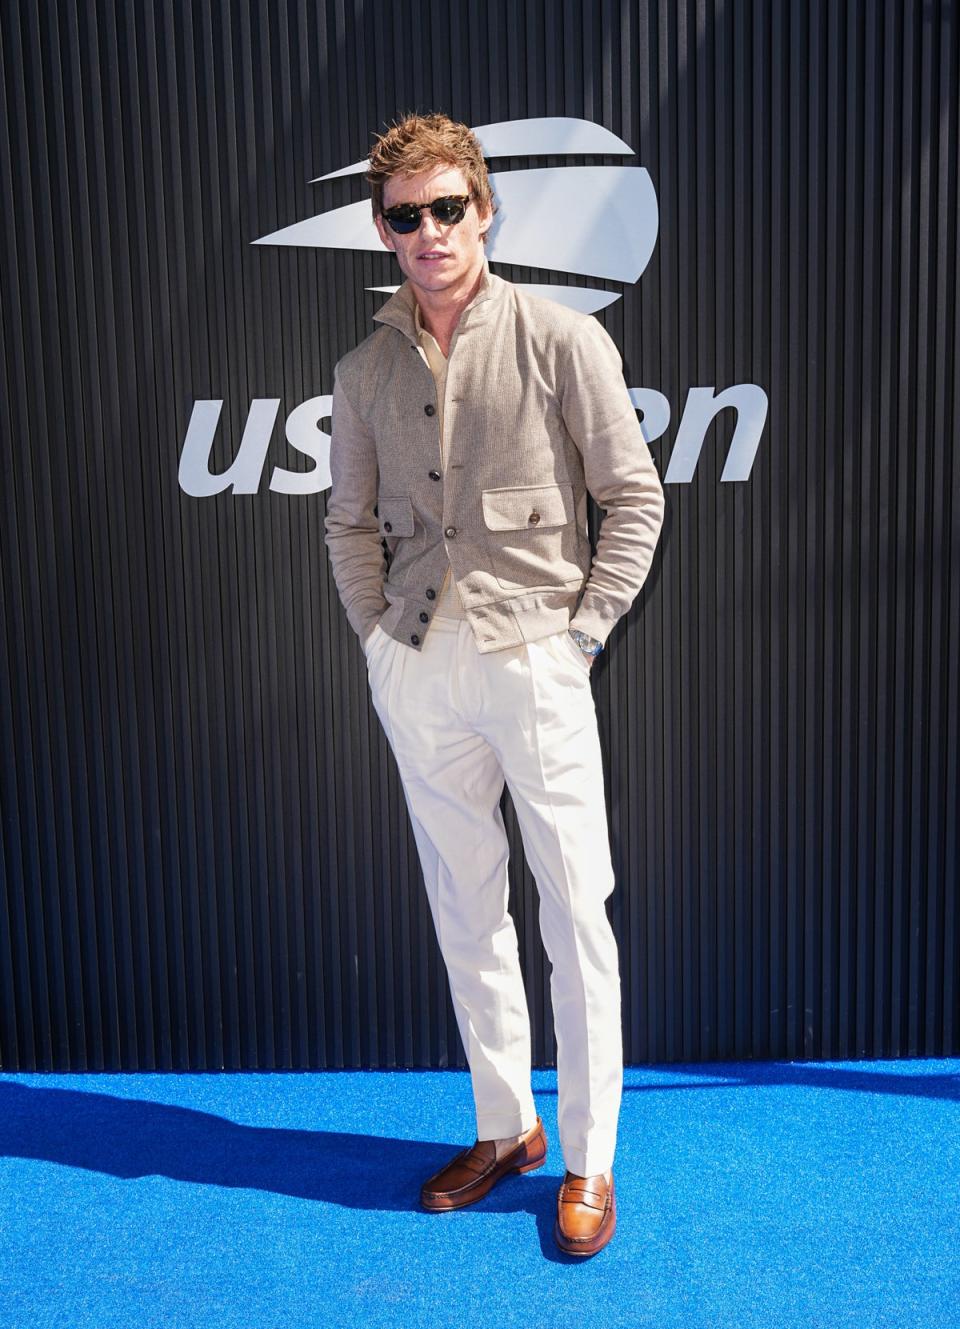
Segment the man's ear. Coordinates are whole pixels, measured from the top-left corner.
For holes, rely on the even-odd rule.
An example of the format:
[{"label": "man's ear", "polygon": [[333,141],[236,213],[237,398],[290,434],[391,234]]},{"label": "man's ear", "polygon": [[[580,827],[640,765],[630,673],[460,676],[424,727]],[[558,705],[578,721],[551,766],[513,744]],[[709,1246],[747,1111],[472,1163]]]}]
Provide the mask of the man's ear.
[{"label": "man's ear", "polygon": [[478,224],[482,240],[485,244],[488,238],[490,227],[492,226],[493,216],[492,209],[488,204],[485,212],[478,212]]},{"label": "man's ear", "polygon": [[392,238],[392,233],[383,221],[382,217],[378,215],[374,219],[376,228],[383,244],[389,251],[395,251],[396,246]]}]

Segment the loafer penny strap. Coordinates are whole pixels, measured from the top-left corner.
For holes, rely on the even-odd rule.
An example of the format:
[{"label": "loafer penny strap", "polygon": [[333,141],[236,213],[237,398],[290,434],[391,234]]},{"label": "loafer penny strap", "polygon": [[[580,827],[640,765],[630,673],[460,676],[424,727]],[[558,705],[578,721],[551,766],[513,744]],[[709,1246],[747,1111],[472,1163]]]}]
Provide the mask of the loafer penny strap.
[{"label": "loafer penny strap", "polygon": [[594,1188],[585,1181],[563,1181],[560,1190],[560,1203],[578,1203],[601,1211],[605,1209],[607,1201],[607,1191]]},{"label": "loafer penny strap", "polygon": [[465,1167],[474,1172],[479,1176],[489,1170],[494,1164],[496,1160],[485,1156],[476,1144],[465,1151],[458,1161],[460,1165]]}]

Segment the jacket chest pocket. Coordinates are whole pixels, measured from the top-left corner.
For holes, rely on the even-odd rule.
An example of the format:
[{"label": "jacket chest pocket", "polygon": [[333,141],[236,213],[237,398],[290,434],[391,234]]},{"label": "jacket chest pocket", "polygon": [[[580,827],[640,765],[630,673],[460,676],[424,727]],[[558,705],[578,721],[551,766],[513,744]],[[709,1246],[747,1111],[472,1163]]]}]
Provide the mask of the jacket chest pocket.
[{"label": "jacket chest pocket", "polygon": [[501,585],[510,588],[566,583],[583,575],[578,560],[580,537],[576,523],[575,499],[571,482],[561,482],[551,485],[508,487],[482,490],[482,514],[488,534],[487,543],[496,576]]}]

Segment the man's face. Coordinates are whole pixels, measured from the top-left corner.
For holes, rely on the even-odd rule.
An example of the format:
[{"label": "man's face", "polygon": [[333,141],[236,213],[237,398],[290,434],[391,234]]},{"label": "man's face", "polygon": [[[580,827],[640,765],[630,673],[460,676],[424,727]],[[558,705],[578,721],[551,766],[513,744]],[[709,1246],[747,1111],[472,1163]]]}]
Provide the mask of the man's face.
[{"label": "man's face", "polygon": [[[471,200],[462,221],[452,225],[444,225],[436,221],[429,210],[424,210],[419,229],[407,235],[396,234],[380,216],[374,220],[384,245],[396,254],[401,269],[414,287],[426,292],[454,291],[467,285],[479,271],[483,261],[483,245],[481,234],[491,224],[490,208],[480,215],[476,201]],[[461,169],[441,164],[413,175],[393,176],[384,183],[383,209],[402,203],[427,203],[444,196],[469,194],[469,189]]]}]

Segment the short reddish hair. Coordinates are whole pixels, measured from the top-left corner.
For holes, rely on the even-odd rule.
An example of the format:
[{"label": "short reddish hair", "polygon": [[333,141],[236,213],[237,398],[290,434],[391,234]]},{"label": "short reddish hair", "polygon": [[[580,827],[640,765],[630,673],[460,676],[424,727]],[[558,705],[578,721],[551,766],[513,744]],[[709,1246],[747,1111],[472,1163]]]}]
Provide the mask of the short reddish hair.
[{"label": "short reddish hair", "polygon": [[422,115],[414,113],[405,116],[377,138],[369,154],[369,166],[364,178],[370,183],[372,211],[375,218],[382,213],[384,185],[392,176],[411,175],[441,164],[460,169],[481,212],[489,207],[492,216],[497,210],[481,146],[471,128],[440,113]]}]

